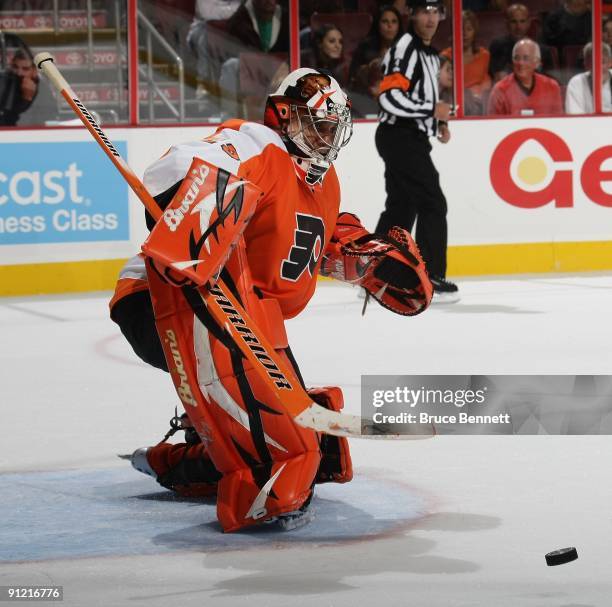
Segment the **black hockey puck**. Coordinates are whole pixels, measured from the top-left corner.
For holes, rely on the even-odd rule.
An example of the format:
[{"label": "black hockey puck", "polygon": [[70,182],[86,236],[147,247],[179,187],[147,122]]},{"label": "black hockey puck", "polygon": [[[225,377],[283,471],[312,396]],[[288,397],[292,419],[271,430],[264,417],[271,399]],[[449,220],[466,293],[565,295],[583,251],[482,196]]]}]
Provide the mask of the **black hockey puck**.
[{"label": "black hockey puck", "polygon": [[576,560],[578,557],[577,551],[575,547],[569,547],[553,551],[545,555],[546,562],[548,566],[554,566],[567,563]]}]

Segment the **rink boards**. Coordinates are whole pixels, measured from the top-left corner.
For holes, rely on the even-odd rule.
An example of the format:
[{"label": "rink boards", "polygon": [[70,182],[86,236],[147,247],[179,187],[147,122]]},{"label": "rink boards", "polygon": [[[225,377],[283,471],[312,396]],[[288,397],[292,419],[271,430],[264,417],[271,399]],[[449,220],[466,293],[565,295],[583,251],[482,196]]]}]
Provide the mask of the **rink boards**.
[{"label": "rink boards", "polygon": [[[466,120],[451,124],[452,140],[445,146],[433,141],[433,156],[440,173],[449,208],[449,273],[456,276],[542,272],[569,272],[612,269],[612,249],[607,228],[612,210],[612,148],[607,137],[609,118],[588,117],[555,119]],[[0,146],[4,160],[0,175],[0,295],[10,295],[111,289],[123,261],[137,251],[146,233],[141,206],[84,129],[61,129],[4,131]],[[356,123],[353,141],[339,156],[337,167],[342,187],[342,209],[357,213],[372,230],[384,203],[384,167],[374,147],[375,122]],[[108,128],[109,136],[139,176],[175,142],[201,139],[214,131],[214,127]]]}]

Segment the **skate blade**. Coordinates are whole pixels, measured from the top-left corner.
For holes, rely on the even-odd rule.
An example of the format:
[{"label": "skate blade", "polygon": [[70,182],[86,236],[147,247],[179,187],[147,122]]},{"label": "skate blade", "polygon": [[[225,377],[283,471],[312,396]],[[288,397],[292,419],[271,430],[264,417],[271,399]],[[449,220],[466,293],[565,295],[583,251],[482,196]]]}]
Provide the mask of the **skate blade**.
[{"label": "skate blade", "polygon": [[457,293],[439,293],[435,292],[431,302],[433,304],[451,304],[460,301],[460,295]]},{"label": "skate blade", "polygon": [[312,507],[303,512],[301,511],[278,516],[278,517],[264,522],[264,524],[281,531],[291,531],[305,526],[311,522],[314,518],[314,511]]},{"label": "skate blade", "polygon": [[311,522],[314,518],[314,513],[312,509],[310,509],[299,516],[288,518],[279,517],[277,524],[279,530],[285,531],[289,531],[297,529],[305,526]]}]

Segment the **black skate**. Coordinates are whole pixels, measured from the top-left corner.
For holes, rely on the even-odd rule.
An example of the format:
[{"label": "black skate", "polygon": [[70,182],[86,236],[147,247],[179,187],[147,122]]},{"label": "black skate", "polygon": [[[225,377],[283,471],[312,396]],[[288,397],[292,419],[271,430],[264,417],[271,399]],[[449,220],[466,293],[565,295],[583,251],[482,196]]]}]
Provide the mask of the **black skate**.
[{"label": "black skate", "polygon": [[315,511],[312,507],[312,500],[314,493],[313,491],[309,497],[299,509],[291,512],[285,513],[264,521],[264,525],[269,525],[274,528],[283,531],[290,531],[304,526],[311,522],[314,518]]},{"label": "black skate", "polygon": [[460,300],[459,290],[457,285],[441,277],[433,276],[429,276],[434,289],[434,295],[431,303],[454,303]]}]

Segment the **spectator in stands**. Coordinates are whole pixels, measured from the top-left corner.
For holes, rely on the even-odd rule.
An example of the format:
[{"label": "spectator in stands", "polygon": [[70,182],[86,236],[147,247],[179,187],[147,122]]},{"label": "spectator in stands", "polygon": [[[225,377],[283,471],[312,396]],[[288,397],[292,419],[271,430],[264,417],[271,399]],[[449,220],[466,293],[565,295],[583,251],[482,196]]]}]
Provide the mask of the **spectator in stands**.
[{"label": "spectator in stands", "polygon": [[[438,77],[440,100],[454,106],[453,81],[453,65],[451,60],[445,55],[440,55],[440,71]],[[464,111],[465,115],[481,115],[483,112],[483,103],[481,99],[476,99],[469,88],[464,91]]]},{"label": "spectator in stands", "polygon": [[345,73],[343,69],[343,35],[340,29],[336,26],[332,24],[325,24],[312,33],[312,37],[311,48],[305,49],[301,54],[301,64],[302,66],[315,68],[333,77],[344,87],[345,83]]},{"label": "spectator in stands", "polygon": [[[478,29],[478,21],[475,13],[470,10],[466,10],[462,13],[464,77],[464,87],[466,91],[470,91],[474,101],[481,102],[470,109],[478,115],[483,113],[483,104],[491,87],[491,79],[489,75],[489,64],[490,56],[489,51],[482,47],[477,45],[476,40]],[[444,50],[441,54],[452,60],[452,47]],[[464,110],[468,116],[467,106]]]},{"label": "spectator in stands", "polygon": [[[591,76],[591,70],[578,74],[572,77],[567,86],[565,105],[567,114],[585,114],[594,112],[594,104],[592,92],[593,88],[593,80]],[[602,108],[603,112],[612,112],[612,57],[611,48],[608,44],[602,43]],[[583,50],[583,58],[585,67],[592,66],[592,43],[588,43]]]},{"label": "spectator in stands", "polygon": [[232,16],[229,20],[227,30],[229,35],[240,41],[245,48],[267,52],[288,52],[289,48],[288,21],[288,15],[287,10],[283,8],[277,0],[246,0]]},{"label": "spectator in stands", "polygon": [[493,88],[488,103],[488,115],[517,115],[528,116],[540,114],[559,114],[563,113],[560,88],[558,83],[553,79],[535,72],[541,60],[538,44],[529,39],[523,39],[516,43],[513,50],[513,73],[500,80]]},{"label": "spectator in stands", "polygon": [[[239,44],[239,48],[232,50],[234,55],[225,61],[222,66],[219,82],[223,98],[222,103],[222,116],[242,116],[239,106],[239,98],[242,93],[239,86],[240,64],[239,54],[243,52],[260,52],[264,54],[272,53],[276,54],[283,53],[288,59],[289,45],[288,11],[275,0],[246,0],[231,17],[228,22],[227,33]],[[269,87],[270,74],[265,74],[266,82],[260,83],[266,91]]]},{"label": "spectator in stands", "polygon": [[212,59],[209,52],[208,22],[215,20],[227,20],[233,15],[241,4],[241,0],[197,0],[195,7],[195,15],[187,36],[187,42],[196,59],[196,98],[201,101],[200,113],[214,113],[215,104],[211,96],[218,94],[216,83],[219,73],[214,68]]},{"label": "spectator in stands", "polygon": [[39,76],[30,53],[23,48],[18,48],[13,54],[8,70],[0,79],[0,126],[14,126],[43,125],[48,120],[57,119],[57,103],[47,83],[41,83]]},{"label": "spectator in stands", "polygon": [[603,42],[611,46],[612,46],[612,15],[603,21]]},{"label": "spectator in stands", "polygon": [[378,86],[382,76],[380,65],[383,57],[387,51],[403,34],[403,28],[401,15],[395,6],[385,5],[379,11],[373,22],[368,37],[359,44],[353,55],[349,70],[349,85],[354,112],[358,115],[374,114],[378,113],[378,105],[376,100],[378,93]]},{"label": "spectator in stands", "polygon": [[543,42],[551,46],[557,47],[559,50],[566,46],[585,45],[591,38],[591,0],[564,0],[562,6],[548,14],[543,23]]},{"label": "spectator in stands", "polygon": [[453,68],[452,61],[445,55],[440,55],[440,70],[438,75],[439,95],[440,100],[445,102],[452,106],[454,105],[453,84]]},{"label": "spectator in stands", "polygon": [[[494,39],[489,46],[490,57],[489,72],[495,83],[512,72],[512,51],[516,42],[528,36],[532,21],[528,8],[524,4],[516,3],[509,6],[506,12],[506,25],[509,32],[506,36]],[[550,73],[555,66],[551,50],[548,46],[539,43],[541,59],[540,70],[545,73]]]}]

